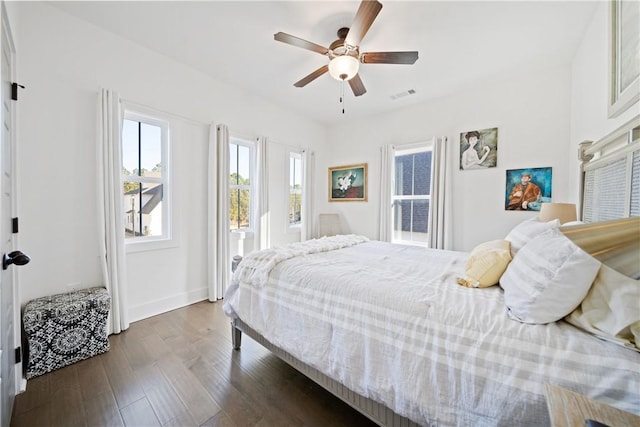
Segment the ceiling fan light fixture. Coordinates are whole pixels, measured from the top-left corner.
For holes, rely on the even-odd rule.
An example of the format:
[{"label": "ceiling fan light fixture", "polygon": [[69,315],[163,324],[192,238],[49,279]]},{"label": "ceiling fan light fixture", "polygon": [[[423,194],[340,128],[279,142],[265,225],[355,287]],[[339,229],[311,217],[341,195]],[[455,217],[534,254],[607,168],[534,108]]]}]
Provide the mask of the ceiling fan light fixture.
[{"label": "ceiling fan light fixture", "polygon": [[358,72],[360,63],[358,59],[352,56],[348,55],[344,55],[340,56],[337,56],[332,59],[328,65],[329,73],[334,79],[341,81],[346,81],[352,79]]}]

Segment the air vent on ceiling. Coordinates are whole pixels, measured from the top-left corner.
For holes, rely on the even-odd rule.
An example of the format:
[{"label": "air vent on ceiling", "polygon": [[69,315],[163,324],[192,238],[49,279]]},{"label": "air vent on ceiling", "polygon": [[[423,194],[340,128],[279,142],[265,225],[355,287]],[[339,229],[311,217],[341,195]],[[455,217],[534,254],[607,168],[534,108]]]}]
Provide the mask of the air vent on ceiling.
[{"label": "air vent on ceiling", "polygon": [[407,96],[415,94],[417,92],[413,89],[408,89],[410,90],[403,91],[392,95],[389,97],[393,100],[396,100]]}]

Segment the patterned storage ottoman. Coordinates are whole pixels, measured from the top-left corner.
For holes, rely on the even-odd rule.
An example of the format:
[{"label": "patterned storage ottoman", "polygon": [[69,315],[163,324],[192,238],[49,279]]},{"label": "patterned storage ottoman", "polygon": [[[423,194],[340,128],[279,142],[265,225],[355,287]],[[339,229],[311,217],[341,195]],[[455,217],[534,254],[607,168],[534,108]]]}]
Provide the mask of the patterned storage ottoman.
[{"label": "patterned storage ottoman", "polygon": [[104,287],[96,287],[87,289],[35,299],[26,304],[23,315],[23,323],[28,342],[28,358],[27,379],[32,378],[110,350],[106,327],[107,318],[110,307],[110,296]]}]

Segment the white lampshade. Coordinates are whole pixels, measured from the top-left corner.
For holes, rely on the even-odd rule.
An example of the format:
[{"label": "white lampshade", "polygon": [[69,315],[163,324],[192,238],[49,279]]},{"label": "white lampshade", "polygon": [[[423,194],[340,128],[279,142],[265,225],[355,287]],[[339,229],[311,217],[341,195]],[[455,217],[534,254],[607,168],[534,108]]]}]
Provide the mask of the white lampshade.
[{"label": "white lampshade", "polygon": [[538,217],[541,222],[547,222],[555,219],[559,219],[561,224],[577,220],[576,205],[569,203],[543,203]]},{"label": "white lampshade", "polygon": [[359,68],[359,63],[358,59],[352,56],[346,55],[341,56],[337,56],[331,60],[328,66],[330,75],[337,80],[349,80],[355,76],[358,72]]}]

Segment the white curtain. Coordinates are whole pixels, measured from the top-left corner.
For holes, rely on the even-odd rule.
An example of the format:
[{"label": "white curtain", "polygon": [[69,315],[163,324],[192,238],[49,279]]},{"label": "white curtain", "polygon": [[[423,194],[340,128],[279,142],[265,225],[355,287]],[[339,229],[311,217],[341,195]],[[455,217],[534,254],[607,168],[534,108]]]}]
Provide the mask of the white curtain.
[{"label": "white curtain", "polygon": [[391,222],[392,206],[391,200],[393,193],[393,165],[395,153],[395,147],[390,144],[381,147],[380,191],[379,229],[379,241],[391,242],[392,238],[392,226]]},{"label": "white curtain", "polygon": [[227,125],[211,126],[209,137],[208,188],[208,208],[209,264],[208,279],[209,301],[215,301],[223,298],[226,287],[229,282],[231,274],[231,262],[229,252],[229,135]]},{"label": "white curtain", "polygon": [[302,221],[301,222],[301,241],[305,241],[314,237],[313,228],[314,225],[312,216],[313,208],[312,202],[313,198],[313,179],[315,167],[315,158],[314,153],[306,149],[302,153],[302,168],[304,180],[303,185],[302,203],[301,210]]},{"label": "white curtain", "polygon": [[122,174],[122,146],[121,142],[123,115],[118,94],[112,90],[102,89],[99,98],[98,108],[97,145],[97,175],[99,252],[104,284],[111,296],[111,306],[108,325],[108,334],[121,332],[129,327],[127,312],[127,296],[124,222]]},{"label": "white curtain", "polygon": [[431,197],[428,228],[429,230],[429,247],[440,249],[451,249],[451,193],[448,164],[447,155],[447,137],[440,137],[433,140],[432,164],[431,177]]},{"label": "white curtain", "polygon": [[268,154],[268,139],[264,137],[257,138],[257,184],[258,188],[257,195],[257,228],[256,232],[257,242],[256,249],[264,249],[270,247],[270,213],[269,209]]}]

